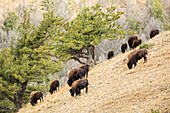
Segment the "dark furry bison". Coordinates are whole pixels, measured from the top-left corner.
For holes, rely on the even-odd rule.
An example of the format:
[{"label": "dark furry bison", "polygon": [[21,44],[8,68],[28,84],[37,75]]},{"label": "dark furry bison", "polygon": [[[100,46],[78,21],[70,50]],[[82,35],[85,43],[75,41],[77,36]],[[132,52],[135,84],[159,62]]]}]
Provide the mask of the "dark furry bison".
[{"label": "dark furry bison", "polygon": [[129,36],[128,43],[131,50],[132,46],[133,41],[138,39],[138,37],[136,36]]},{"label": "dark furry bison", "polygon": [[147,62],[147,57],[146,56],[148,53],[149,52],[145,49],[141,49],[134,51],[129,54],[128,57],[128,61],[127,65],[129,69],[131,69],[134,63],[134,67],[135,66],[137,65],[137,61],[143,58],[144,58],[144,63]]},{"label": "dark furry bison", "polygon": [[154,36],[159,34],[159,30],[157,29],[152,29],[150,32],[150,38],[153,38]]},{"label": "dark furry bison", "polygon": [[127,43],[123,43],[125,44],[122,44],[121,49],[122,53],[126,53],[125,52],[127,49]]},{"label": "dark furry bison", "polygon": [[86,65],[81,65],[77,68],[80,68],[84,70],[86,75],[86,78],[88,78],[89,66],[88,64],[84,64]]},{"label": "dark furry bison", "polygon": [[136,39],[138,40],[134,40],[132,44],[132,47],[133,49],[140,45],[142,42],[142,40],[140,39]]},{"label": "dark furry bison", "polygon": [[80,97],[81,91],[79,90],[86,88],[86,93],[88,93],[88,84],[89,84],[87,79],[83,79],[85,78],[77,80],[72,84],[72,86],[70,90],[71,97],[72,95],[74,97],[75,92],[77,97],[78,94]]},{"label": "dark furry bison", "polygon": [[41,91],[33,91],[30,96],[31,100],[30,102],[32,106],[33,106],[38,102],[36,101],[40,99],[40,103],[42,98],[43,101],[43,95]]},{"label": "dark furry bison", "polygon": [[114,52],[112,50],[108,52],[108,59],[112,58],[114,56]]},{"label": "dark furry bison", "polygon": [[72,70],[69,72],[69,78],[67,82],[69,86],[72,86],[72,83],[77,80],[82,78],[85,77],[85,73],[84,69],[80,68],[76,68]]},{"label": "dark furry bison", "polygon": [[55,90],[57,93],[57,87],[59,92],[59,81],[58,80],[54,80],[52,82],[51,80],[50,86],[50,90],[49,91],[52,95]]}]

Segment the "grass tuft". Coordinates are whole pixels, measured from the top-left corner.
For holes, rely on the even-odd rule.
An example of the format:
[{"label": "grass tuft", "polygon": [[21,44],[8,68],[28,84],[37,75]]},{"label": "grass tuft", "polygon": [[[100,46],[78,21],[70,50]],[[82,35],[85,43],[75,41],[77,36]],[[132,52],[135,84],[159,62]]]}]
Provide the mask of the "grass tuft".
[{"label": "grass tuft", "polygon": [[151,113],[159,113],[161,112],[151,109]]},{"label": "grass tuft", "polygon": [[155,44],[156,43],[144,43],[140,45],[139,48],[140,49],[144,49],[142,48],[148,49],[152,48]]}]

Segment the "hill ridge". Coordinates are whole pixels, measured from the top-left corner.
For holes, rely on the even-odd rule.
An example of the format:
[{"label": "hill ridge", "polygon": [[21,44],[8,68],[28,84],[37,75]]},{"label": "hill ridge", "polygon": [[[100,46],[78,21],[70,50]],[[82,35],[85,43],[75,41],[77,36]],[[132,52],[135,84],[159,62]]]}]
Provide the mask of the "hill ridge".
[{"label": "hill ridge", "polygon": [[103,62],[91,68],[89,72],[89,77],[88,79],[90,84],[89,87],[89,92],[85,95],[85,90],[80,92],[82,92],[81,96],[78,96],[74,98],[70,95],[69,91],[70,87],[66,84],[64,87],[60,88],[60,91],[52,95],[45,97],[45,101],[36,105],[32,107],[29,102],[24,108],[20,109],[19,113],[35,113],[33,112],[42,113],[56,113],[79,112],[84,113],[88,112],[101,113],[123,113],[150,112],[152,109],[160,111],[162,113],[166,113],[170,112],[170,83],[169,85],[170,77],[170,30],[165,32],[161,33],[148,41],[147,43],[155,43],[154,47],[148,50],[149,55],[147,56],[148,62],[143,65],[143,58],[138,62],[136,67],[130,70],[127,68],[126,61],[128,55],[132,50],[119,55],[109,60]]}]

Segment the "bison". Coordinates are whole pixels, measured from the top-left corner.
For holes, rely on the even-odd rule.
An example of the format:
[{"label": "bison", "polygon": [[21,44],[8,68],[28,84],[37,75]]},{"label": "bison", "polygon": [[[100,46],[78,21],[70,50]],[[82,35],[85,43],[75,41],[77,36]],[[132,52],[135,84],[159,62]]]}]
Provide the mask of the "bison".
[{"label": "bison", "polygon": [[159,34],[159,30],[157,29],[152,29],[150,32],[150,39],[154,37],[154,36]]},{"label": "bison", "polygon": [[134,67],[135,66],[137,65],[137,61],[143,58],[144,58],[144,63],[147,62],[147,57],[146,56],[148,53],[149,52],[145,49],[141,49],[134,51],[129,54],[128,57],[128,61],[127,65],[129,69],[131,69],[134,63]]},{"label": "bison", "polygon": [[50,90],[49,91],[52,95],[55,90],[57,93],[57,87],[59,92],[59,81],[58,80],[54,80],[52,82],[51,80],[50,86]]},{"label": "bison", "polygon": [[86,88],[86,93],[88,93],[88,84],[89,84],[87,79],[83,78],[83,79],[76,80],[75,83],[74,81],[70,90],[69,89],[71,96],[75,97],[74,96],[75,92],[77,97],[78,94],[80,96],[81,95],[81,91],[79,90]]},{"label": "bison", "polygon": [[127,43],[123,43],[125,44],[122,44],[121,49],[122,53],[126,52],[124,51],[127,50]]},{"label": "bison", "polygon": [[69,86],[71,86],[73,82],[84,77],[85,77],[85,73],[84,69],[80,68],[76,68],[72,70],[69,72],[69,78],[67,82]]},{"label": "bison", "polygon": [[30,96],[31,100],[30,102],[32,106],[33,106],[38,102],[36,101],[40,99],[40,103],[42,98],[43,101],[43,95],[41,91],[33,91]]},{"label": "bison", "polygon": [[87,64],[83,65],[81,65],[77,68],[80,68],[84,70],[85,72],[86,78],[88,78],[89,65]]},{"label": "bison", "polygon": [[136,36],[129,36],[128,43],[131,50],[132,46],[133,41],[138,39],[138,37]]},{"label": "bison", "polygon": [[112,58],[114,56],[114,52],[112,50],[108,52],[108,59]]},{"label": "bison", "polygon": [[142,40],[140,39],[136,39],[138,40],[134,40],[132,44],[132,47],[133,49],[140,45],[142,42]]}]

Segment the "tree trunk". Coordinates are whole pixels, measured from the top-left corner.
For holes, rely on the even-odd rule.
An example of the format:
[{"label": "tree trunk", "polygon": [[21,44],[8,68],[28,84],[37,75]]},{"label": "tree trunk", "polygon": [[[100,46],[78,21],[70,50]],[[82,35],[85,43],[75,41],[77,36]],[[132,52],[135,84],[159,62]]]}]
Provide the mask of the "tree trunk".
[{"label": "tree trunk", "polygon": [[96,63],[94,57],[94,45],[89,45],[87,49],[87,53],[89,57],[88,58],[86,63],[92,66],[94,66]]},{"label": "tree trunk", "polygon": [[22,86],[22,90],[19,92],[18,93],[17,97],[18,95],[18,101],[14,101],[16,102],[14,103],[16,108],[16,112],[18,112],[21,107],[22,109],[22,105],[24,100],[24,96],[26,88],[28,82],[27,81],[23,83]]},{"label": "tree trunk", "polygon": [[17,113],[22,106],[22,103],[16,102],[15,105],[16,110],[15,110]]}]

